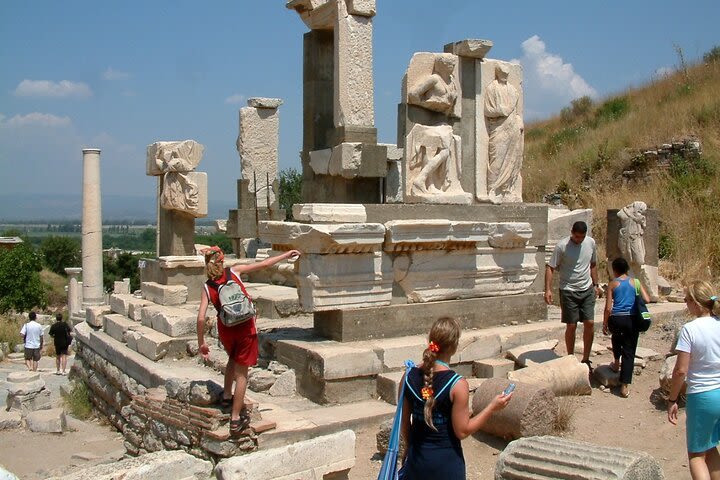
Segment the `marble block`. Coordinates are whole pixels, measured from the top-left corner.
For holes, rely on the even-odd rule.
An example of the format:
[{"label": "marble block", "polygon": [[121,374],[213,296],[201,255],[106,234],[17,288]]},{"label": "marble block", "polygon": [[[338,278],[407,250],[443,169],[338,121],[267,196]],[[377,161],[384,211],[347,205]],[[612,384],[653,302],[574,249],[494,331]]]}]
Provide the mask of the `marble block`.
[{"label": "marble block", "polygon": [[388,257],[381,252],[371,252],[369,253],[343,254],[304,254],[297,262],[297,287],[300,304],[304,311],[321,311],[359,308],[389,305],[392,297],[392,284],[391,263]]},{"label": "marble block", "polygon": [[297,249],[304,253],[326,254],[335,253],[366,253],[380,250],[385,236],[385,228],[382,224],[370,223],[314,224],[304,224],[292,222],[266,221],[260,221],[258,228],[260,239],[273,245],[274,250]]}]

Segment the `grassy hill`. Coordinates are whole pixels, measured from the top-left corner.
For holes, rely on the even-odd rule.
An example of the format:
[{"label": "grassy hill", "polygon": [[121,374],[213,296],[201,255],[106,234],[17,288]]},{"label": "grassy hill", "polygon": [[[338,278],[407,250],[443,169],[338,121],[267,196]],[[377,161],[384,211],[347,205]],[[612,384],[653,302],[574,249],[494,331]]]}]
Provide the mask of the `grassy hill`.
[{"label": "grassy hill", "polygon": [[[661,271],[667,277],[682,280],[697,278],[720,278],[720,51],[717,47],[706,56],[706,63],[683,68],[672,74],[599,102],[592,102],[588,97],[576,100],[554,118],[527,125],[523,174],[525,201],[540,202],[548,194],[557,194],[570,208],[594,208],[593,232],[604,256],[606,209],[620,208],[638,199],[660,212],[660,233]],[[688,138],[695,138],[701,142],[702,154],[696,158],[673,157],[663,169],[641,153]]]}]

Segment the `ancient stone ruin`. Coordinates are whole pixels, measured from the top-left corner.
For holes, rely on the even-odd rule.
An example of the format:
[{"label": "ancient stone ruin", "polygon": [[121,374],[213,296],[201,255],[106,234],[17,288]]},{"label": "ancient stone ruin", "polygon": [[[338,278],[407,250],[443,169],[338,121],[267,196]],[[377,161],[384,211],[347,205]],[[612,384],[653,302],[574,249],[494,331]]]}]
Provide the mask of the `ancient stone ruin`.
[{"label": "ancient stone ruin", "polygon": [[[90,387],[94,404],[123,434],[129,455],[179,449],[216,464],[217,478],[264,478],[329,475],[343,479],[354,464],[354,434],[346,428],[387,419],[395,409],[397,387],[406,359],[419,360],[430,324],[440,316],[455,316],[465,329],[451,365],[463,375],[506,376],[516,364],[503,358],[511,348],[557,338],[563,327],[558,321],[548,322],[541,272],[548,251],[579,214],[586,219],[591,212],[549,214],[547,205],[522,203],[523,115],[522,70],[519,65],[487,58],[492,41],[469,39],[445,45],[442,51],[413,54],[401,83],[397,145],[378,144],[374,123],[372,63],[374,0],[292,0],[286,3],[310,29],[303,37],[303,204],[293,206],[294,222],[287,222],[278,204],[277,159],[280,99],[253,98],[240,110],[237,146],[241,161],[237,208],[229,212],[226,229],[238,258],[226,258],[226,265],[255,262],[266,255],[297,248],[301,258],[249,276],[246,286],[257,307],[261,362],[250,374],[251,425],[238,440],[228,437],[228,415],[217,406],[227,357],[215,339],[211,344],[211,359],[205,365],[197,355],[196,320],[201,289],[205,280],[204,263],[194,243],[194,221],[207,214],[207,175],[197,171],[204,147],[193,140],[153,143],[147,148],[146,174],[158,177],[158,254],[141,262],[141,295],[129,294],[121,284],[106,304],[88,306],[76,330],[77,354],[73,373]],[[518,401],[517,425],[533,413],[522,405],[539,398],[549,413],[556,411],[553,389],[537,387],[528,374],[525,403]],[[586,366],[577,364],[558,380],[560,392],[585,393]],[[278,470],[270,466],[290,448],[304,453]],[[69,305],[78,310],[78,288],[70,279]],[[212,306],[208,313],[209,337],[217,339]]]}]

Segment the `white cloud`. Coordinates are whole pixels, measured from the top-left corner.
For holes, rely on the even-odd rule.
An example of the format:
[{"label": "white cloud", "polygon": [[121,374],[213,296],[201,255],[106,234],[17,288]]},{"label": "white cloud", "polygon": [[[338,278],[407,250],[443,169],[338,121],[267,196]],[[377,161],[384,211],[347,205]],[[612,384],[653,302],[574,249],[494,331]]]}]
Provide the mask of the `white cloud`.
[{"label": "white cloud", "polygon": [[559,93],[567,92],[573,100],[586,95],[597,98],[597,91],[592,87],[578,74],[574,70],[572,64],[564,62],[562,58],[558,55],[547,51],[545,44],[537,34],[522,42],[523,57],[521,62],[539,81],[543,89]]},{"label": "white cloud", "polygon": [[228,104],[239,104],[243,102],[246,98],[244,95],[240,94],[233,94],[225,99],[225,103]]},{"label": "white cloud", "polygon": [[93,93],[87,84],[80,82],[75,82],[64,80],[57,82],[46,80],[32,80],[24,79],[19,83],[14,92],[14,96],[43,97],[91,97]]},{"label": "white cloud", "polygon": [[530,121],[544,118],[557,113],[575,99],[586,95],[594,98],[598,98],[598,92],[584,79],[575,71],[572,64],[565,61],[559,54],[548,51],[546,45],[538,35],[534,35],[521,43],[523,55],[521,59],[513,59],[511,63],[520,63],[523,67],[524,111],[525,118]]},{"label": "white cloud", "polygon": [[126,72],[115,70],[111,67],[108,67],[102,74],[103,79],[110,81],[121,80],[125,80],[130,78],[130,74]]},{"label": "white cloud", "polygon": [[62,117],[47,113],[32,112],[26,115],[15,115],[7,120],[4,120],[4,116],[0,115],[0,125],[11,127],[38,126],[43,127],[62,127],[69,126],[73,123],[70,118],[66,116]]}]

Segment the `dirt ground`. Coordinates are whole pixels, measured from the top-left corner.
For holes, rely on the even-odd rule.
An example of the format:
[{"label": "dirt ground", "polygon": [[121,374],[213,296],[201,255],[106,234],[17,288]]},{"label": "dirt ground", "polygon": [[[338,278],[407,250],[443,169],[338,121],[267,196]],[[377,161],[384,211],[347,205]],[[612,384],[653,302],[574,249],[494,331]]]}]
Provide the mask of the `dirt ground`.
[{"label": "dirt ground", "polygon": [[[685,446],[684,409],[681,409],[680,423],[677,427],[668,423],[663,402],[657,400],[658,378],[662,360],[648,362],[647,367],[634,377],[629,399],[622,398],[613,391],[603,391],[595,384],[591,395],[572,398],[570,404],[574,411],[570,427],[562,436],[598,444],[648,452],[662,464],[666,479],[689,479]],[[110,461],[123,456],[122,437],[107,426],[94,422],[71,422],[77,431],[61,435],[37,434],[19,430],[0,431],[0,463],[25,480],[39,480],[53,474],[67,472],[80,466]],[[463,440],[468,479],[493,479],[495,463],[498,455],[507,444],[503,441],[481,433]],[[382,460],[376,451],[376,428],[369,428],[358,432],[356,452],[356,465],[350,473],[350,480],[364,480],[376,478]],[[639,344],[664,355],[670,347],[671,334],[654,325],[650,332],[642,335]],[[595,366],[610,362],[612,355],[608,352],[591,358]],[[609,345],[609,338],[596,333],[595,345]],[[564,355],[564,342],[561,337],[556,351]],[[3,362],[2,369],[7,371],[8,362]],[[45,366],[49,376],[53,367]]]},{"label": "dirt ground", "polygon": [[[665,402],[658,398],[659,385],[658,381],[662,360],[650,361],[639,375],[634,376],[629,398],[621,398],[615,390],[602,391],[595,382],[591,395],[571,398],[570,406],[575,409],[570,428],[560,435],[568,438],[597,444],[647,452],[657,459],[662,466],[667,480],[690,479],[687,461],[685,437],[685,411],[681,407],[678,427],[667,422]],[[462,443],[466,462],[468,479],[493,479],[497,456],[507,444],[501,440],[482,433],[466,438]],[[356,465],[350,472],[350,480],[365,480],[377,478],[382,459],[376,452],[375,441],[376,428],[359,432],[356,450]],[[640,337],[639,346],[653,349],[664,357],[671,345],[672,335],[655,324],[652,329]],[[613,359],[609,350],[604,354],[591,357],[594,366],[607,364]],[[595,345],[610,345],[610,338],[596,332]],[[560,337],[556,353],[565,354],[564,339]],[[579,337],[575,352],[582,343]]]}]

